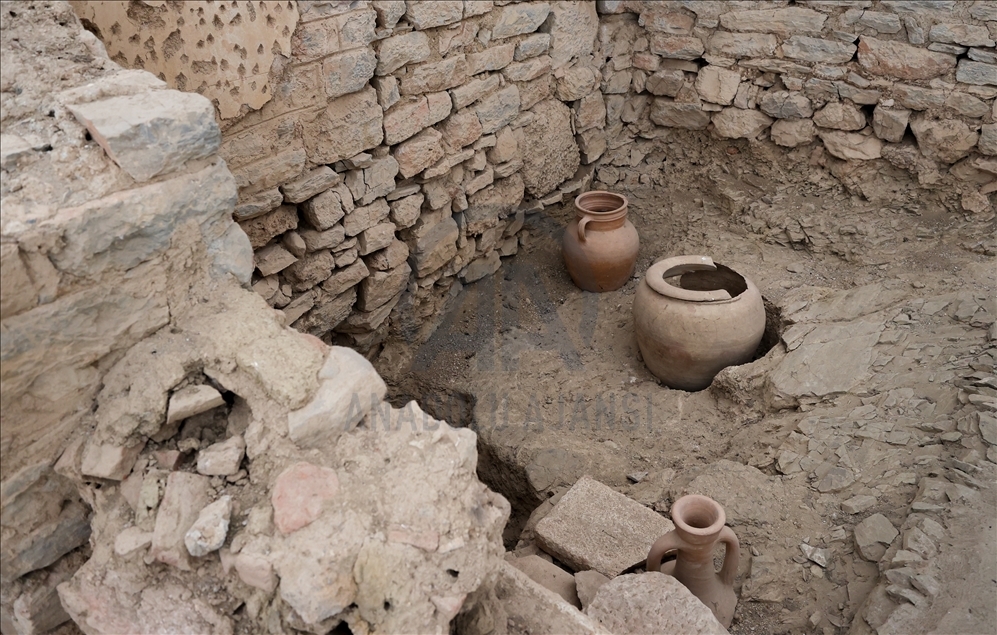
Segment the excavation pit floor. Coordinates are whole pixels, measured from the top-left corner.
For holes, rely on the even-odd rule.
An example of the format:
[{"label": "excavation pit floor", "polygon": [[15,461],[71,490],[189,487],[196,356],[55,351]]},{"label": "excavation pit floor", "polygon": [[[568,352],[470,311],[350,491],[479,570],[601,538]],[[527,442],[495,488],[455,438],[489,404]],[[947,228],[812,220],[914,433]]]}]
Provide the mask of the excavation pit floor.
[{"label": "excavation pit floor", "polygon": [[[714,189],[679,187],[628,186],[631,219],[641,235],[636,275],[618,291],[594,295],[575,288],[561,263],[561,230],[573,213],[570,204],[528,218],[529,239],[496,275],[464,287],[430,340],[418,348],[390,340],[376,363],[389,382],[394,402],[416,399],[431,414],[474,429],[479,434],[479,477],[512,501],[514,512],[505,536],[509,550],[530,541],[529,514],[587,474],[665,515],[676,498],[685,493],[709,494],[724,506],[742,547],[737,587],[740,599],[731,633],[864,633],[890,619],[895,632],[983,633],[997,629],[994,472],[997,450],[980,424],[995,414],[995,270],[989,225],[938,209],[871,203],[838,190],[780,188],[733,216]],[[709,389],[692,393],[662,387],[639,359],[630,307],[641,276],[659,258],[683,254],[708,255],[752,279],[765,297],[782,341],[758,361],[725,370]],[[930,571],[942,588],[928,608],[911,612],[880,572],[894,566],[895,552],[911,553],[906,534],[919,536],[926,516],[947,530],[916,555],[918,571]],[[900,535],[878,563],[862,557],[853,533],[857,524],[876,513],[885,516]],[[809,547],[829,550],[823,565],[806,556]],[[844,502],[865,495],[860,512]]]}]

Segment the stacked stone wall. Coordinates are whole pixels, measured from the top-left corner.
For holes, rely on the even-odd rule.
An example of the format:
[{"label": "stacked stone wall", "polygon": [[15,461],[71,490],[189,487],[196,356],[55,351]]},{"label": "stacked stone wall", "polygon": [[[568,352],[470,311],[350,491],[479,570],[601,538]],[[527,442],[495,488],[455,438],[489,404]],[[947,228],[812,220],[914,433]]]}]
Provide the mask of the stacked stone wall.
[{"label": "stacked stone wall", "polygon": [[[811,163],[825,165],[846,184],[866,162],[882,159],[913,174],[922,187],[948,186],[961,194],[962,207],[971,213],[990,210],[989,196],[997,189],[997,109],[994,99],[997,94],[997,11],[993,3],[937,0],[814,0],[798,2],[707,2],[678,0],[647,2],[599,2],[601,47],[606,54],[601,86],[608,115],[606,137],[655,139],[678,129],[708,131],[714,140],[737,139],[768,142],[790,150],[781,156],[788,162],[799,157],[792,149],[809,149]],[[638,182],[639,172],[630,170],[633,148],[622,143],[620,148],[603,156],[597,177],[603,188]]]}]

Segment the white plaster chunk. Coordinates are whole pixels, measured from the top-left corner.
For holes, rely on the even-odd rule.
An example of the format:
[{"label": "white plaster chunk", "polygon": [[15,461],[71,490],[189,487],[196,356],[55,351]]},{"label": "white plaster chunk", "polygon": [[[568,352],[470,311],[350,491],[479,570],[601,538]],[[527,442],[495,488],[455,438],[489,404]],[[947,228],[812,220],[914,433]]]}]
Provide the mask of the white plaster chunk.
[{"label": "white plaster chunk", "polygon": [[230,518],[232,510],[232,500],[231,496],[226,495],[202,509],[194,523],[184,536],[184,543],[191,556],[202,557],[220,548],[224,543],[229,527]]},{"label": "white plaster chunk", "polygon": [[176,392],[170,397],[167,415],[166,426],[225,404],[224,400],[218,390],[208,385],[196,385],[186,387]]}]

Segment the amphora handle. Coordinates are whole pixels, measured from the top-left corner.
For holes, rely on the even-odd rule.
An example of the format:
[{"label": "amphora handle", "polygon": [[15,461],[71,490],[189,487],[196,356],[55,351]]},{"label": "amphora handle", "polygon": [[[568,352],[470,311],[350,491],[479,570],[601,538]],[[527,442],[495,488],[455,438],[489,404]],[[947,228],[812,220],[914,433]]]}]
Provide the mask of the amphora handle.
[{"label": "amphora handle", "polygon": [[645,566],[645,570],[659,572],[661,569],[661,564],[664,557],[667,553],[678,550],[686,545],[674,530],[658,538],[653,544],[648,554]]}]

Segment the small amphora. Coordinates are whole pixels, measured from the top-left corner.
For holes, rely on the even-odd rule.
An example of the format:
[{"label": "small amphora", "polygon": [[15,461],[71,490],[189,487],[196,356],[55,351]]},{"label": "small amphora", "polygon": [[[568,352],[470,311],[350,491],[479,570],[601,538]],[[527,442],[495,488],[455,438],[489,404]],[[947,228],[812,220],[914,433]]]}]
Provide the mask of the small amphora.
[{"label": "small amphora", "polygon": [[628,199],[620,194],[602,191],[589,191],[575,198],[576,217],[566,227],[562,241],[562,252],[568,272],[576,286],[589,292],[608,292],[622,287],[633,275],[639,248],[639,237],[636,229],[628,219]]},{"label": "small amphora", "polygon": [[[732,621],[737,600],[733,586],[739,559],[739,542],[733,531],[725,525],[725,511],[716,501],[701,495],[688,495],[678,499],[671,508],[671,515],[676,529],[654,541],[647,558],[646,571],[659,571],[672,575],[683,584],[712,611],[717,619],[727,629]],[[718,542],[724,542],[726,550],[724,561],[719,573],[715,571],[713,553]],[[669,553],[675,553],[675,560],[662,566],[662,558]]]}]

